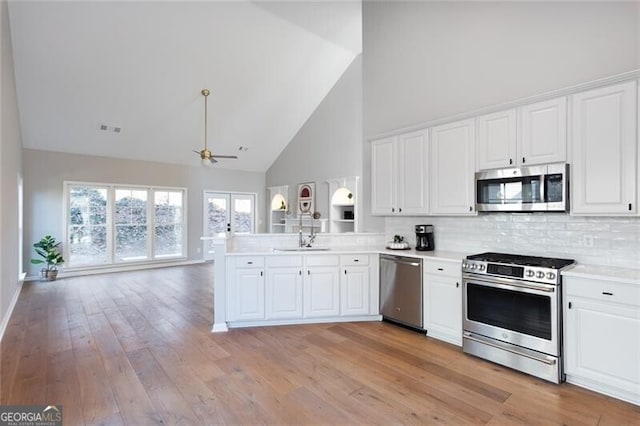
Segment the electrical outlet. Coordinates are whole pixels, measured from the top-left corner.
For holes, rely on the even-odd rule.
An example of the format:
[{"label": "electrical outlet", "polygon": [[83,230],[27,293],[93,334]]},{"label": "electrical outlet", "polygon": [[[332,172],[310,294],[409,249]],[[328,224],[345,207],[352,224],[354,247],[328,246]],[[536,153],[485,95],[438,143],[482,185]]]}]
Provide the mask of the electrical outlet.
[{"label": "electrical outlet", "polygon": [[583,246],[588,247],[593,247],[594,245],[594,236],[590,234],[584,234],[583,237]]}]

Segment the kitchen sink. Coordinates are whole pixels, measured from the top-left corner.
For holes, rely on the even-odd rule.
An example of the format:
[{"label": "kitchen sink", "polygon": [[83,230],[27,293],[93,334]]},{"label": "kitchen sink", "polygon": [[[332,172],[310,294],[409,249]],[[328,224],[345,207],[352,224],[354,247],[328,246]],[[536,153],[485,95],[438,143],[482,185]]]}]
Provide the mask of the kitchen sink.
[{"label": "kitchen sink", "polygon": [[273,251],[290,252],[300,252],[319,251],[326,251],[330,250],[329,248],[325,247],[297,247],[293,248],[273,248]]}]

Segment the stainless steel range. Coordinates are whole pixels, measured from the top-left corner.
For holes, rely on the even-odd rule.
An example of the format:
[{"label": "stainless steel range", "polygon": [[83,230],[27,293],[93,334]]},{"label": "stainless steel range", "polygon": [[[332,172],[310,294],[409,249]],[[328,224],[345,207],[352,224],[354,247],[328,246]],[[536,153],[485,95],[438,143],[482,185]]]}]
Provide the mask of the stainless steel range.
[{"label": "stainless steel range", "polygon": [[471,354],[516,369],[558,384],[565,379],[562,364],[562,329],[561,272],[574,264],[574,260],[514,255],[488,252],[467,257],[462,266],[463,288],[463,352]]}]

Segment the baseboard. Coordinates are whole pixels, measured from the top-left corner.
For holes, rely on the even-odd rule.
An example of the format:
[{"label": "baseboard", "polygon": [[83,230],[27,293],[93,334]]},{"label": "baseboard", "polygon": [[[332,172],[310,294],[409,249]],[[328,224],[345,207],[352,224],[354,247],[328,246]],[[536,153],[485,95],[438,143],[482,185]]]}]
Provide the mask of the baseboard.
[{"label": "baseboard", "polygon": [[25,281],[26,273],[22,273],[19,278],[17,287],[15,292],[10,303],[7,311],[2,319],[2,323],[0,325],[0,340],[1,342],[5,332],[14,309],[17,303],[24,281]]},{"label": "baseboard", "polygon": [[[57,278],[60,279],[68,277],[83,276],[119,272],[159,268],[177,266],[186,266],[196,264],[206,263],[206,261],[202,259],[195,260],[189,260],[169,262],[128,265],[121,265],[110,267],[105,267],[86,269],[67,271],[59,271]],[[37,281],[41,279],[37,276],[28,276],[25,281]]]}]

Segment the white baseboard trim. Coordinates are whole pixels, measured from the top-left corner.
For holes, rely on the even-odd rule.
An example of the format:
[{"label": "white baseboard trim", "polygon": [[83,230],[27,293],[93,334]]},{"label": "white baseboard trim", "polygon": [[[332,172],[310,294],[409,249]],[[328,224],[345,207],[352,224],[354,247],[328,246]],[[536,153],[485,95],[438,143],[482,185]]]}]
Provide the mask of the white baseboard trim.
[{"label": "white baseboard trim", "polygon": [[[138,270],[151,269],[176,266],[184,266],[196,264],[206,263],[206,261],[201,259],[189,260],[169,262],[128,265],[121,265],[110,267],[103,267],[91,269],[87,269],[72,271],[59,272],[58,279],[69,277],[94,275],[117,272],[122,272]],[[25,281],[38,281],[41,279],[37,276],[28,276]]]},{"label": "white baseboard trim", "polygon": [[228,330],[226,323],[221,323],[223,324],[214,324],[213,328],[212,329],[212,333],[214,333],[227,332]]},{"label": "white baseboard trim", "polygon": [[3,337],[14,309],[17,303],[24,281],[25,281],[26,273],[22,273],[19,278],[17,287],[15,292],[10,303],[7,311],[2,319],[2,323],[0,325],[0,342]]}]

